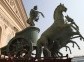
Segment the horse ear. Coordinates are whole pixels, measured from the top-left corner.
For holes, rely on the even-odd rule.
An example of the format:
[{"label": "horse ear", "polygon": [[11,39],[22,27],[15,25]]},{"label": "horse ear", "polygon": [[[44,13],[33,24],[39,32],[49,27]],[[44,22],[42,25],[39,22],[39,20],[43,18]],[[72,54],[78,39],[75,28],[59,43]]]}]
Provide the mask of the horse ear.
[{"label": "horse ear", "polygon": [[60,4],[61,6],[61,3]]},{"label": "horse ear", "polygon": [[60,5],[64,6],[65,5],[60,3]]}]

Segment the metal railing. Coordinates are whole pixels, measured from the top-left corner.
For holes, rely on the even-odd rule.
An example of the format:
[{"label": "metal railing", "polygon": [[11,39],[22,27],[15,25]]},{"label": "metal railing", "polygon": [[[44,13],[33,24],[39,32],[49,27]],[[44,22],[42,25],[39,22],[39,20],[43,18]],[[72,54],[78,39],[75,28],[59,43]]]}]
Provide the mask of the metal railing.
[{"label": "metal railing", "polygon": [[59,58],[53,57],[48,57],[50,58],[46,57],[41,57],[41,60],[36,61],[36,58],[32,58],[29,60],[30,59],[20,58],[12,57],[4,58],[6,57],[2,58],[1,57],[0,55],[0,62],[71,62],[71,59],[73,58],[68,58],[69,57],[67,55],[62,57],[67,57],[66,59],[64,59],[60,57]]}]

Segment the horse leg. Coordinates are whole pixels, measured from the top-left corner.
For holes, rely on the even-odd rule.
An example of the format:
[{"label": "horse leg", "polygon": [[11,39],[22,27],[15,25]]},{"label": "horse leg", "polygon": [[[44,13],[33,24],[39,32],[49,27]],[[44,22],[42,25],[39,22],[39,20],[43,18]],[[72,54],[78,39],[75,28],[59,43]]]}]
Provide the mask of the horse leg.
[{"label": "horse leg", "polygon": [[51,57],[51,53],[48,48],[44,47],[43,50],[44,57]]},{"label": "horse leg", "polygon": [[77,31],[72,33],[74,34],[72,35],[79,35],[81,41],[83,39],[84,42],[84,37],[80,34],[79,30],[73,26],[72,27]]},{"label": "horse leg", "polygon": [[[36,58],[40,59],[42,50],[42,46],[40,42],[37,42],[36,54]],[[40,41],[39,39],[38,41]]]},{"label": "horse leg", "polygon": [[[47,46],[48,42],[47,38],[45,37],[41,37],[37,42],[37,46],[36,53],[36,57],[40,59],[42,50],[42,46],[44,46],[44,49],[43,50],[47,52],[47,55],[45,56],[50,57],[51,56],[50,52]],[[46,54],[45,52],[44,55]]]},{"label": "horse leg", "polygon": [[66,52],[68,47],[68,50],[69,48],[70,54],[72,53],[70,47],[68,46],[64,46],[66,47]]},{"label": "horse leg", "polygon": [[73,43],[73,48],[75,43],[76,44],[79,50],[81,48],[79,46],[75,41],[69,40],[69,42]]},{"label": "horse leg", "polygon": [[[58,51],[58,56],[64,57],[63,56],[63,54],[62,53]],[[60,54],[60,55],[59,56],[59,54]]]},{"label": "horse leg", "polygon": [[51,53],[50,49],[52,49],[53,45],[53,40],[48,39],[48,45],[43,48],[43,51],[44,57],[51,57]]},{"label": "horse leg", "polygon": [[60,46],[59,41],[58,43],[56,39],[53,44],[53,46],[50,50],[51,52],[51,56],[54,57],[58,57],[58,54]]},{"label": "horse leg", "polygon": [[45,43],[43,50],[44,57],[51,57],[50,47],[51,48],[52,48],[52,44],[53,45],[51,40],[46,39],[47,43],[48,41],[47,46]]}]

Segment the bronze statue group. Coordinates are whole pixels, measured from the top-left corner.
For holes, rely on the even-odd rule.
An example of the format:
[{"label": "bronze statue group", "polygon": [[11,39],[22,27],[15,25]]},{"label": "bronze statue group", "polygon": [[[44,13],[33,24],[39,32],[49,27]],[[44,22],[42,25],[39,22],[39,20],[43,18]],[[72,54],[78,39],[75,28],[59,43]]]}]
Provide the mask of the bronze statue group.
[{"label": "bronze statue group", "polygon": [[[74,47],[74,44],[76,44],[78,48],[79,49],[80,49],[79,45],[74,41],[71,39],[78,38],[79,36],[80,40],[84,40],[83,36],[80,34],[79,29],[79,28],[76,24],[73,19],[68,16],[65,16],[66,20],[64,18],[63,12],[66,12],[67,10],[67,9],[64,5],[60,3],[60,5],[58,5],[56,9],[54,11],[54,16],[53,14],[54,22],[48,29],[44,31],[39,39],[38,38],[37,45],[36,54],[36,58],[39,59],[41,58],[42,48],[43,50],[44,57],[56,57],[63,56],[63,55],[59,50],[64,47],[67,49],[65,50],[69,49],[70,51],[70,53],[72,53],[69,47],[70,46],[67,46],[68,43],[72,43],[72,47]],[[30,15],[30,16],[28,20],[27,21],[28,24],[29,22],[30,26],[35,26],[34,21],[36,21],[36,23],[39,19],[39,14],[41,14],[44,18],[44,16],[41,12],[37,11],[37,6],[33,6],[35,7],[32,9],[31,8]]]}]

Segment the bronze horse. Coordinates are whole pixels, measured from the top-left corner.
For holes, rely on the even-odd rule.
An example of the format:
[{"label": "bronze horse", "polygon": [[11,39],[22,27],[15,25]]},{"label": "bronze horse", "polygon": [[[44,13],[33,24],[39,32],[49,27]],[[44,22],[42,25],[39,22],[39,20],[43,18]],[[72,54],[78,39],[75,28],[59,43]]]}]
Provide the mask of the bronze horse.
[{"label": "bronze horse", "polygon": [[[73,42],[73,46],[75,43],[78,47],[80,50],[80,48],[77,43],[71,40],[72,38],[76,38],[79,37],[83,39],[83,38],[80,34],[78,30],[77,30],[75,26],[74,27],[71,21],[71,24],[69,24],[65,23],[64,18],[62,13],[65,12],[66,12],[67,8],[62,4],[61,4],[59,5],[58,5],[54,12],[54,22],[47,30],[43,32],[40,38],[38,39],[37,44],[36,57],[39,59],[41,57],[42,47],[45,47],[43,48],[44,56],[45,57],[52,57],[50,56],[54,57],[58,55],[58,52],[61,56],[62,54],[59,52],[60,48],[64,47],[68,48],[70,47],[66,46],[67,44],[71,42],[72,44]],[[72,37],[75,35],[79,35],[76,37]],[[74,28],[76,31],[75,33],[73,30]],[[70,21],[67,17],[66,19],[69,21]]]}]

